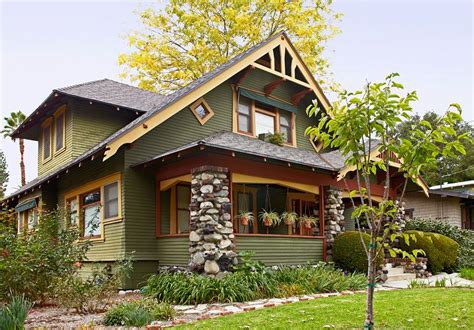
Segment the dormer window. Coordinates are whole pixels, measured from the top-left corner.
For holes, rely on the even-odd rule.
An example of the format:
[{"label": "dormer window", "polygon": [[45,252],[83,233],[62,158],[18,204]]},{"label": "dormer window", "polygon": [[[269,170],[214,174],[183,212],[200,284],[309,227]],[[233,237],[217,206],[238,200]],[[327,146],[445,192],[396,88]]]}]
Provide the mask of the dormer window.
[{"label": "dormer window", "polygon": [[214,113],[210,107],[204,99],[205,98],[200,98],[190,106],[190,108],[192,112],[201,125],[204,125],[214,114]]},{"label": "dormer window", "polygon": [[65,149],[65,106],[63,106],[58,109],[54,115],[54,123],[55,149],[55,153],[61,152],[61,151]]},{"label": "dormer window", "polygon": [[43,162],[48,161],[51,157],[51,143],[52,137],[51,139],[52,133],[52,121],[53,120],[49,119],[42,124],[42,148]]}]

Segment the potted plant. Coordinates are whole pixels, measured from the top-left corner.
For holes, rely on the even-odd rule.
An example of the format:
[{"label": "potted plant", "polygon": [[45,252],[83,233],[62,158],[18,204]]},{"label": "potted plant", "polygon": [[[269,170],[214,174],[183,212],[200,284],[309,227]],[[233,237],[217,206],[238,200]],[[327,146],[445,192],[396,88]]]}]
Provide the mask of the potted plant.
[{"label": "potted plant", "polygon": [[312,216],[310,216],[304,215],[300,217],[299,220],[302,226],[306,229],[310,229],[315,226],[318,222],[318,219]]},{"label": "potted plant", "polygon": [[239,211],[239,213],[237,216],[243,226],[246,226],[252,223],[253,223],[254,217],[252,212]]},{"label": "potted plant", "polygon": [[261,222],[267,227],[274,226],[278,225],[281,221],[281,219],[277,213],[273,211],[266,211],[264,208],[260,214],[259,214]]},{"label": "potted plant", "polygon": [[281,216],[282,221],[284,221],[284,223],[290,226],[295,224],[298,219],[298,214],[295,212],[283,212]]}]

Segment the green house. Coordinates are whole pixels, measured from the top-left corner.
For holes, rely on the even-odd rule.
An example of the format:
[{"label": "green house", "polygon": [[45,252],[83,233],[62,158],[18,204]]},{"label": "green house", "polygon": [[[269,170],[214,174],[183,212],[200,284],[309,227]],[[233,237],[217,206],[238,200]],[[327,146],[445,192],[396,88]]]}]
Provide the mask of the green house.
[{"label": "green house", "polygon": [[[63,226],[77,226],[84,237],[94,241],[87,258],[91,262],[103,264],[112,263],[133,253],[134,273],[126,287],[135,287],[161,266],[176,266],[187,267],[194,271],[215,275],[226,270],[235,262],[238,251],[251,250],[256,253],[255,257],[268,265],[314,262],[330,258],[333,238],[347,227],[354,228],[348,216],[348,202],[343,183],[336,177],[353,169],[344,167],[344,160],[337,150],[322,150],[318,141],[311,141],[304,133],[308,126],[317,124],[317,119],[308,117],[304,111],[315,99],[323,110],[331,107],[327,99],[286,35],[282,32],[255,46],[174,93],[165,96],[106,79],[55,89],[11,136],[38,141],[38,176],[4,200],[18,211],[18,232],[32,229],[37,222],[39,210],[65,208],[68,214]],[[294,212],[303,220],[296,223],[285,221],[269,227],[266,219],[258,217],[262,210],[279,213]],[[382,196],[383,184],[374,179],[372,191]],[[282,146],[267,142],[273,137],[283,137]],[[90,265],[84,265],[83,271],[86,275]],[[248,215],[255,221],[246,222]]]}]

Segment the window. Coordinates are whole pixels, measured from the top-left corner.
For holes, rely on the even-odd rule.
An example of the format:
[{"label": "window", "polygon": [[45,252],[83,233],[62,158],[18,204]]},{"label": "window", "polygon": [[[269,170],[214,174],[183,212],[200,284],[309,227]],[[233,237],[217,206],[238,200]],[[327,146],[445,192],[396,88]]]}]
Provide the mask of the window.
[{"label": "window", "polygon": [[191,188],[190,184],[181,181],[167,189],[160,192],[160,225],[159,229],[161,235],[178,234],[185,234],[190,232],[190,215],[189,206],[191,198]]},{"label": "window", "polygon": [[81,232],[83,237],[99,238],[103,238],[103,226],[109,223],[121,220],[121,175],[118,173],[86,184],[65,195],[65,203],[67,211],[67,216],[66,220],[69,226],[78,226]]},{"label": "window", "polygon": [[261,134],[273,134],[277,132],[284,134],[286,144],[295,146],[294,127],[295,116],[291,112],[254,101],[241,95],[239,96],[237,112],[235,120],[237,120],[237,127],[235,128],[237,132],[246,134],[257,137]]},{"label": "window", "polygon": [[25,229],[25,225],[27,222],[27,211],[18,213],[18,232],[20,233],[24,231]]},{"label": "window", "polygon": [[35,208],[27,211],[28,215],[28,230],[32,230],[33,228],[37,226],[38,222],[38,213],[36,208]]},{"label": "window", "polygon": [[42,136],[43,156],[43,161],[48,161],[51,157],[51,132],[52,134],[51,125],[51,121],[47,121],[44,125],[42,129]]},{"label": "window", "polygon": [[291,114],[287,112],[283,111],[282,110],[279,114],[280,126],[280,133],[284,134],[285,138],[285,142],[290,143],[291,145],[292,141]]},{"label": "window", "polygon": [[61,107],[55,115],[55,130],[54,128],[55,136],[55,152],[58,152],[64,149],[65,145],[65,118],[64,107]]},{"label": "window", "polygon": [[119,183],[115,182],[108,185],[104,186],[104,219],[114,218],[118,216],[118,184]]},{"label": "window", "polygon": [[38,224],[38,212],[37,208],[32,208],[18,213],[18,231],[19,233],[23,232],[27,229],[29,231],[34,229]]},{"label": "window", "polygon": [[177,234],[184,233],[189,233],[189,225],[190,217],[189,206],[191,195],[190,185],[178,185],[176,190],[177,198],[177,213],[176,211],[177,217]]},{"label": "window", "polygon": [[190,106],[190,108],[192,112],[201,125],[204,125],[214,114],[214,113],[210,107],[204,99],[205,98],[200,98]]},{"label": "window", "polygon": [[238,130],[241,132],[247,133],[251,133],[252,132],[251,121],[251,101],[248,99],[244,97],[240,97],[239,101],[238,110]]}]

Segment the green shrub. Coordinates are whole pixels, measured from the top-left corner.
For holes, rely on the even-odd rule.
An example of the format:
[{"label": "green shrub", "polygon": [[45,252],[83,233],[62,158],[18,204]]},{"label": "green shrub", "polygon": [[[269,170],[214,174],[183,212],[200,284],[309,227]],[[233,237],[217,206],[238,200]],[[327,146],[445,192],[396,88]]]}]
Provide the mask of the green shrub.
[{"label": "green shrub", "polygon": [[121,285],[123,279],[129,277],[132,269],[132,263],[131,258],[116,263],[114,267],[107,266],[101,269],[94,267],[92,273],[86,280],[78,276],[67,276],[58,280],[54,283],[55,291],[55,295],[59,304],[63,307],[69,308],[73,308],[79,313],[84,313],[103,312],[110,303],[111,298],[116,292],[117,288]]},{"label": "green shrub", "polygon": [[243,302],[263,298],[280,297],[321,292],[332,292],[352,289],[355,290],[364,288],[366,284],[366,277],[361,274],[346,275],[341,271],[327,265],[319,266],[306,265],[297,267],[281,266],[274,269],[266,269],[260,272],[241,272],[230,273],[221,279],[213,278],[195,274],[173,273],[162,272],[152,276],[148,279],[147,284],[143,289],[143,293],[160,301],[175,304],[192,304],[221,302],[225,303],[232,302]]},{"label": "green shrub", "polygon": [[462,268],[460,271],[460,277],[470,280],[474,281],[474,268]]},{"label": "green shrub", "polygon": [[403,240],[401,243],[401,248],[406,251],[410,252],[415,249],[420,249],[424,251],[428,260],[428,267],[434,274],[443,271],[451,271],[455,268],[459,245],[453,240],[446,236],[436,233],[430,233],[410,230],[404,232],[410,236],[410,241],[408,246]]},{"label": "green shrub", "polygon": [[76,262],[82,262],[91,244],[87,241],[81,244],[77,244],[77,240],[81,237],[76,229],[60,229],[58,224],[63,222],[64,216],[58,211],[41,214],[41,220],[33,232],[16,235],[15,230],[4,228],[0,232],[0,300],[6,300],[10,292],[17,296],[23,296],[31,301],[42,302],[52,297],[54,289],[52,284],[57,280],[77,273]]},{"label": "green shrub", "polygon": [[[363,273],[367,273],[368,264],[367,257],[360,238],[360,233],[357,231],[348,231],[337,236],[334,242],[333,249],[333,254],[334,262],[342,269],[350,271],[355,271]],[[370,241],[370,237],[367,233],[362,233],[363,239],[367,247]],[[376,259],[377,267],[381,265],[383,261],[383,253],[380,253]]]},{"label": "green shrub", "polygon": [[438,220],[416,218],[406,222],[405,230],[417,230],[425,232],[430,232],[442,234],[456,241],[459,245],[459,252],[457,262],[459,268],[474,268],[474,231],[460,228]]},{"label": "green shrub", "polygon": [[0,329],[6,329],[11,330],[24,329],[24,323],[27,317],[29,310],[32,308],[33,304],[22,296],[21,297],[13,296],[8,304],[1,309],[0,310]]},{"label": "green shrub", "polygon": [[175,312],[171,305],[164,303],[159,303],[153,299],[141,299],[143,300],[138,300],[127,303],[123,303],[115,306],[106,312],[102,321],[105,326],[134,326],[143,327],[155,320],[169,320],[174,318]]}]

